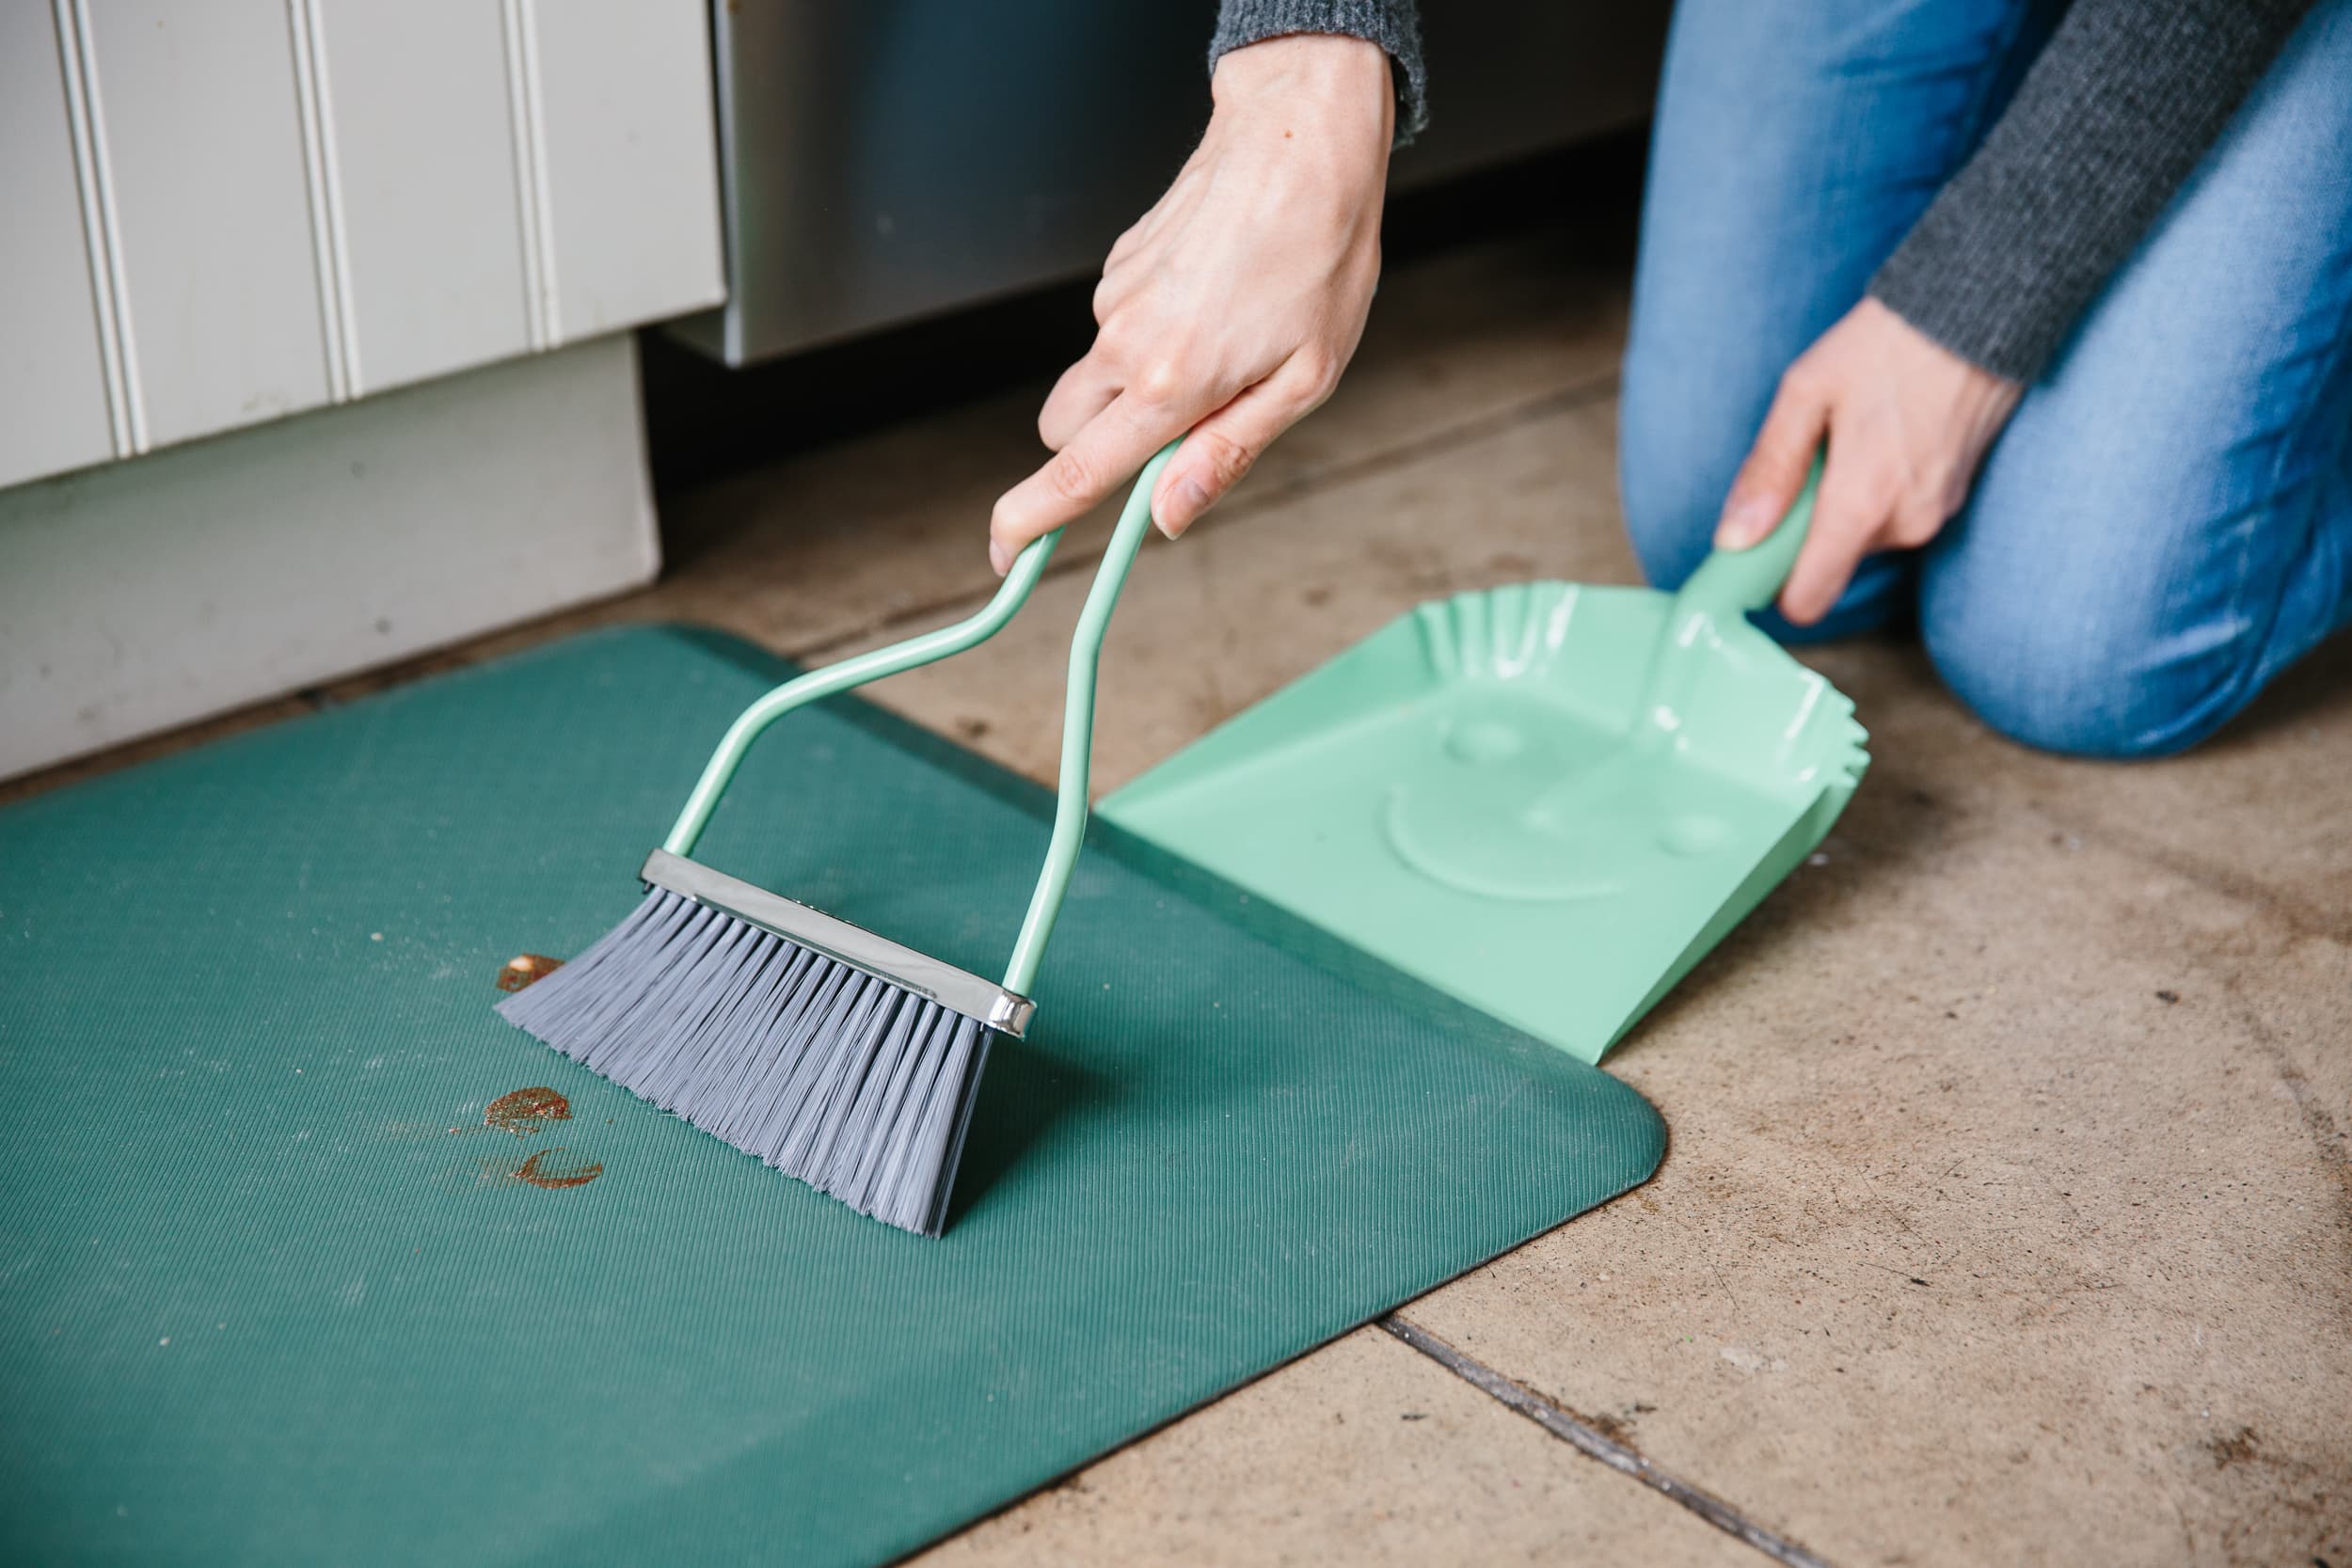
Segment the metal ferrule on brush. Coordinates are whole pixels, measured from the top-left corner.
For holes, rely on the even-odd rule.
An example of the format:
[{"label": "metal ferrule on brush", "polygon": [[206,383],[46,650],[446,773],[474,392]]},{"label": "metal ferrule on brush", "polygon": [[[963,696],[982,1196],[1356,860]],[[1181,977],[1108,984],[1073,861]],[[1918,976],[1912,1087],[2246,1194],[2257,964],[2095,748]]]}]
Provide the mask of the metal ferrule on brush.
[{"label": "metal ferrule on brush", "polygon": [[639,874],[645,883],[688,897],[970,1018],[1011,1037],[1022,1037],[1036,1007],[1031,1000],[1002,986],[823,912],[658,847],[649,854]]}]

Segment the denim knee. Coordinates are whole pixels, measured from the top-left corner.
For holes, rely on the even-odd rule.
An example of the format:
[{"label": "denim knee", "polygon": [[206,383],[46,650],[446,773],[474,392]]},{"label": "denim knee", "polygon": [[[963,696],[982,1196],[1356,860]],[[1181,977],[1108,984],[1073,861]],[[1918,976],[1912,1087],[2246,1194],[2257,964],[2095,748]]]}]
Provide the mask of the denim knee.
[{"label": "denim knee", "polygon": [[2012,601],[1996,613],[1938,614],[1931,605],[1921,627],[1931,657],[1948,689],[1988,726],[2026,746],[2064,755],[2125,760],[2176,754],[2206,737],[2243,705],[2252,662],[2220,647],[2206,648],[2201,657],[2180,659],[2181,645],[2204,640],[2193,631],[2132,631],[2097,625],[2095,607],[2074,607],[2085,619],[2071,620],[2049,600]]}]

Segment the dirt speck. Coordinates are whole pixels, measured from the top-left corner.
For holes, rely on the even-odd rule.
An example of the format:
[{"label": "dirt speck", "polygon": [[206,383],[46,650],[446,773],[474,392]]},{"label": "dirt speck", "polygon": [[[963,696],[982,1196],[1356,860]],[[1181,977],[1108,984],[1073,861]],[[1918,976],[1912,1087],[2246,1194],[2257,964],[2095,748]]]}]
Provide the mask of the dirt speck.
[{"label": "dirt speck", "polygon": [[481,1186],[505,1186],[525,1184],[549,1190],[581,1186],[597,1179],[605,1169],[598,1159],[560,1146],[541,1149],[518,1161],[513,1154],[482,1159],[476,1180]]},{"label": "dirt speck", "polygon": [[542,1132],[549,1123],[572,1118],[567,1098],[550,1087],[537,1086],[515,1090],[490,1102],[484,1116],[485,1126],[510,1132],[521,1138],[529,1138]]},{"label": "dirt speck", "polygon": [[594,1180],[603,1173],[603,1164],[559,1147],[541,1150],[529,1157],[515,1173],[517,1180],[543,1188],[552,1189],[580,1186]]},{"label": "dirt speck", "polygon": [[2177,1004],[2181,998],[2177,992],[2169,989],[2157,990],[2153,994],[2158,1001],[2168,1005]]},{"label": "dirt speck", "polygon": [[2256,1458],[2259,1445],[2258,1434],[2249,1427],[2241,1425],[2231,1434],[2209,1439],[2204,1446],[2214,1454],[2217,1469],[2250,1462]]},{"label": "dirt speck", "polygon": [[497,985],[501,990],[510,992],[519,991],[563,966],[561,960],[541,955],[525,953],[516,956],[501,967],[497,977]]}]

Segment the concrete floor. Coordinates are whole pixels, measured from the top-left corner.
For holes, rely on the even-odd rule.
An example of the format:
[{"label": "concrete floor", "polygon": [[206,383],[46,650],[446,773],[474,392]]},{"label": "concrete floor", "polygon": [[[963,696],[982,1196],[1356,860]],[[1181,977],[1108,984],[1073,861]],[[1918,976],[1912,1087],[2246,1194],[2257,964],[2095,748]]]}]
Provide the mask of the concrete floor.
[{"label": "concrete floor", "polygon": [[[1609,1059],[1669,1120],[1673,1151],[1650,1185],[1413,1303],[941,1544],[924,1562],[1388,1561],[1981,1563],[2352,1564],[2352,647],[2329,649],[2220,738],[2186,760],[2121,768],[2040,757],[1988,736],[1943,693],[1915,647],[1873,641],[1810,652],[1871,729],[1872,772],[1827,846]],[[1106,790],[1427,596],[1531,577],[1633,581],[1613,499],[1612,436],[1625,278],[1561,241],[1521,239],[1392,268],[1349,383],[1184,545],[1148,547],[1105,652],[1096,776]],[[672,499],[673,571],[653,591],[0,790],[6,797],[599,623],[661,617],[711,623],[814,660],[960,615],[990,590],[983,525],[993,494],[1036,460],[1028,388]],[[874,690],[877,699],[1041,780],[1054,767],[1063,649],[1105,521],[1073,538],[1030,610],[993,645]]]}]

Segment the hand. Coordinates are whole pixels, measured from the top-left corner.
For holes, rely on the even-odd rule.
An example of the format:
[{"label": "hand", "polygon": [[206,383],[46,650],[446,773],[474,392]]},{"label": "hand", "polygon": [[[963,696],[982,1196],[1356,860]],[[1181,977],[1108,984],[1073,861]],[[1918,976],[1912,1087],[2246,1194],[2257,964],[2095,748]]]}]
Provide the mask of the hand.
[{"label": "hand", "polygon": [[1193,433],[1153,490],[1152,518],[1173,539],[1227,492],[1275,438],[1328,397],[1359,340],[1379,269],[1378,229],[1395,104],[1389,60],[1376,44],[1329,35],[1295,35],[1265,40],[1224,55],[1213,76],[1214,116],[1200,146],[1160,200],[1112,248],[1093,301],[1099,333],[1090,352],[1060,377],[1039,416],[1040,436],[1057,455],[997,501],[991,523],[991,562],[1001,576],[1023,545],[1090,511],[1176,436]]},{"label": "hand", "polygon": [[1790,622],[1808,626],[1828,613],[1867,552],[1924,546],[1963,505],[1983,456],[2015,407],[2024,388],[1961,357],[1930,340],[1877,300],[1866,297],[1789,367],[1758,436],[1734,483],[1714,540],[1719,547],[1744,548],[1767,535],[1793,502],[1825,436],[1829,451],[1809,532],[1778,602]]}]

